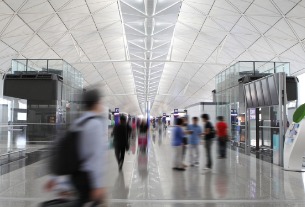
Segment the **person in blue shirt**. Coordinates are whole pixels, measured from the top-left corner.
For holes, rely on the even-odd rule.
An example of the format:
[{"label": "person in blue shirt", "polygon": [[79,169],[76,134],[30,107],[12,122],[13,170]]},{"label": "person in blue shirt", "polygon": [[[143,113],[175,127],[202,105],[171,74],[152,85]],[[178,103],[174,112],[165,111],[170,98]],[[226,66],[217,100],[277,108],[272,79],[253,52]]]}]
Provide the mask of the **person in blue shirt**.
[{"label": "person in blue shirt", "polygon": [[189,145],[190,151],[189,149],[190,159],[190,165],[193,166],[198,166],[199,164],[199,152],[200,136],[202,136],[202,129],[198,124],[198,117],[193,117],[192,120],[192,124],[190,125],[188,125],[187,130],[190,131],[189,141]]},{"label": "person in blue shirt", "polygon": [[174,157],[173,170],[185,171],[183,170],[185,170],[183,163],[182,148],[183,143],[182,140],[185,135],[183,129],[182,130],[183,120],[180,118],[177,119],[177,124],[174,128],[173,130],[172,145],[174,149]]}]

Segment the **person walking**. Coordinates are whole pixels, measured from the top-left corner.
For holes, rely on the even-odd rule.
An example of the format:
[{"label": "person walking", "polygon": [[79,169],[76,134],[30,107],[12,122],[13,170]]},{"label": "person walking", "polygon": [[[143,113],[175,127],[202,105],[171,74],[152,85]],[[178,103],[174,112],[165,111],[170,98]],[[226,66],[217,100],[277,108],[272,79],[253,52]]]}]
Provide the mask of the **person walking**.
[{"label": "person walking", "polygon": [[135,139],[136,137],[136,122],[135,118],[133,119],[132,120],[132,139]]},{"label": "person walking", "polygon": [[199,149],[200,137],[202,134],[202,129],[198,124],[198,117],[193,117],[192,120],[192,124],[190,125],[188,125],[187,129],[190,133],[189,140],[189,148],[190,162],[190,166],[194,167],[199,165]]},{"label": "person walking", "polygon": [[126,117],[122,115],[121,117],[120,115],[120,122],[118,125],[114,127],[113,132],[114,138],[113,143],[115,151],[115,155],[118,163],[119,171],[121,171],[123,166],[125,154],[125,151],[129,148],[128,143],[129,145],[129,128],[126,123]]},{"label": "person walking", "polygon": [[182,128],[184,132],[184,136],[182,140],[183,145],[182,146],[182,156],[183,166],[186,167],[188,166],[185,164],[185,160],[187,151],[188,139],[188,135],[189,133],[187,129],[188,127],[188,122],[187,117],[182,117],[184,118],[181,118],[183,123],[182,124]]},{"label": "person walking", "polygon": [[[71,182],[78,194],[78,202],[77,206],[80,207],[89,202],[94,202],[93,206],[102,202],[101,200],[105,199],[106,191],[106,185],[105,181],[107,165],[106,156],[108,147],[107,143],[108,135],[108,124],[105,118],[102,117],[103,108],[100,91],[96,89],[92,89],[85,92],[83,96],[83,102],[86,112],[72,124],[72,130],[81,130],[80,136],[79,151],[80,160],[84,160],[83,161],[77,174],[70,175]],[[80,123],[81,123],[85,123],[80,127]]]},{"label": "person walking", "polygon": [[210,170],[212,167],[212,161],[211,150],[212,140],[214,137],[214,129],[212,124],[209,119],[210,119],[208,114],[203,114],[201,117],[204,124],[204,135],[205,145],[207,161],[206,164],[206,168],[203,169],[206,170]]},{"label": "person walking", "polygon": [[139,130],[138,140],[138,144],[139,150],[141,153],[146,153],[148,141],[148,131],[149,129],[147,123],[145,119],[144,118],[141,122]]},{"label": "person walking", "polygon": [[172,145],[174,149],[174,157],[173,170],[184,171],[185,169],[183,162],[182,147],[183,143],[182,141],[184,136],[184,132],[182,128],[183,124],[183,120],[180,118],[177,119],[177,124],[174,128],[173,130]]},{"label": "person walking", "polygon": [[217,119],[218,121],[216,125],[216,130],[218,139],[219,151],[219,158],[226,158],[226,143],[228,138],[227,129],[228,128],[226,122],[224,120],[223,116],[221,116],[217,117]]}]

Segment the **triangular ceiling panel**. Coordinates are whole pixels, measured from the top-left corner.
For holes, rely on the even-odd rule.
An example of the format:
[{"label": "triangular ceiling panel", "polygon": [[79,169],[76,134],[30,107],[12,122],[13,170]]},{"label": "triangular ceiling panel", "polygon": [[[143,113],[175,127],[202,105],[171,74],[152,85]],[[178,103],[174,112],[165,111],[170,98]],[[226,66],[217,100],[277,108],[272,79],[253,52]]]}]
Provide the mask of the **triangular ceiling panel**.
[{"label": "triangular ceiling panel", "polygon": [[[214,77],[220,71],[224,70],[228,65],[238,61],[264,60],[289,61],[293,72],[303,71],[305,61],[304,54],[305,22],[304,24],[305,2],[296,0],[185,0],[148,0],[85,0],[0,0],[0,71],[9,70],[11,58],[62,58],[74,65],[86,77],[84,84],[89,85],[96,83],[107,85],[107,103],[111,104],[111,108],[118,107],[139,114],[145,101],[151,101],[152,107],[152,113],[165,109],[172,111],[174,107],[182,108],[187,104],[192,104],[197,101],[211,100],[211,92],[215,87]],[[157,91],[162,94],[156,96]],[[149,82],[148,86],[143,79]],[[143,90],[144,85],[147,91]]]},{"label": "triangular ceiling panel", "polygon": [[[204,15],[207,15],[212,8],[213,2],[214,1],[186,1],[186,3],[185,4],[191,7]],[[183,5],[184,7],[184,4]]]},{"label": "triangular ceiling panel", "polygon": [[294,19],[287,19],[295,32],[296,32],[297,36],[301,39],[304,39],[305,37],[305,26],[304,19],[300,19],[296,18]]},{"label": "triangular ceiling panel", "polygon": [[249,20],[250,21],[256,26],[261,33],[265,33],[268,30],[282,18],[279,16],[248,16]]},{"label": "triangular ceiling panel", "polygon": [[247,10],[246,14],[249,15],[269,16],[276,16],[280,15],[280,14],[276,8],[271,2],[272,1],[260,0],[255,0],[249,9]]},{"label": "triangular ceiling panel", "polygon": [[103,1],[97,0],[87,0],[87,3],[89,8],[92,13],[100,12],[104,12],[109,6],[110,8],[110,5],[116,4],[116,1],[114,0]]},{"label": "triangular ceiling panel", "polygon": [[253,2],[252,0],[247,0],[239,1],[233,0],[229,0],[230,3],[235,7],[242,13],[246,11]]},{"label": "triangular ceiling panel", "polygon": [[235,34],[252,34],[259,33],[251,24],[245,17],[241,17],[237,23],[234,27],[231,32]]}]

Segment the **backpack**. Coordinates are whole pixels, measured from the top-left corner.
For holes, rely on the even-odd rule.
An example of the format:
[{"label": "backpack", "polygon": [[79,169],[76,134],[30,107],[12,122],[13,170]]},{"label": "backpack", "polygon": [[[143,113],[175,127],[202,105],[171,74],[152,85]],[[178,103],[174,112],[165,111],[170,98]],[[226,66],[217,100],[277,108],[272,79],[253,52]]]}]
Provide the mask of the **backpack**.
[{"label": "backpack", "polygon": [[[53,156],[51,159],[50,168],[52,174],[60,176],[63,175],[72,175],[77,173],[80,169],[81,165],[84,161],[85,160],[81,160],[79,150],[79,144],[81,136],[80,136],[82,131],[81,130],[73,131],[69,129],[62,138],[61,137],[55,145],[53,151]],[[88,121],[96,117],[89,117],[77,124],[77,127],[81,127],[83,125]]]}]

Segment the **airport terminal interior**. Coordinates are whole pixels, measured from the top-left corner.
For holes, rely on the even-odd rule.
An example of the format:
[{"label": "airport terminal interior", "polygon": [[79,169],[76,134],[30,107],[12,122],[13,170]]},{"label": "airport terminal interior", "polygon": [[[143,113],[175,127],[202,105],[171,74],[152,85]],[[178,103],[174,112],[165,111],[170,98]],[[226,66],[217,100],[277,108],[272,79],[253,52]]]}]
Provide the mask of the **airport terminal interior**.
[{"label": "airport terminal interior", "polygon": [[[101,131],[100,147],[86,148],[86,140],[82,137],[83,144],[80,148],[99,154],[94,149],[100,150],[105,156],[93,164],[92,171],[102,166],[97,177],[103,180],[103,203],[91,206],[128,207],[239,207],[305,206],[305,92],[305,0],[0,0],[0,190],[0,207],[56,207],[77,206],[81,194],[71,173],[57,174],[51,170],[59,151],[55,151],[59,139],[65,139],[75,124],[84,115],[84,97],[92,91],[98,91],[101,95],[98,100],[90,101],[100,109],[97,115],[104,124],[91,130]],[[127,137],[124,165],[117,161],[119,141],[124,139],[122,134]],[[79,158],[83,169],[88,160]],[[77,127],[84,136],[87,127]],[[126,127],[127,131],[118,131],[119,127]]]}]

